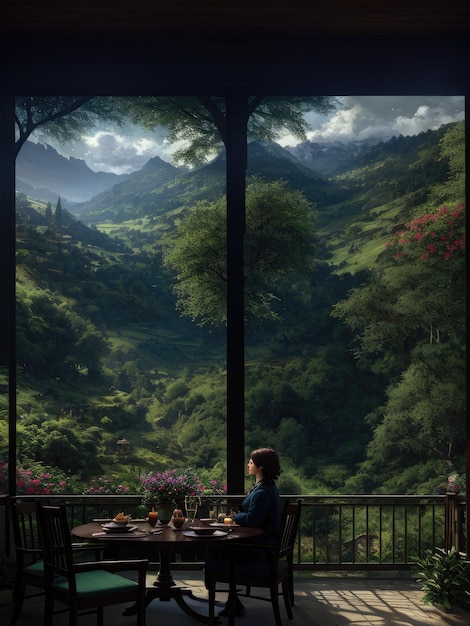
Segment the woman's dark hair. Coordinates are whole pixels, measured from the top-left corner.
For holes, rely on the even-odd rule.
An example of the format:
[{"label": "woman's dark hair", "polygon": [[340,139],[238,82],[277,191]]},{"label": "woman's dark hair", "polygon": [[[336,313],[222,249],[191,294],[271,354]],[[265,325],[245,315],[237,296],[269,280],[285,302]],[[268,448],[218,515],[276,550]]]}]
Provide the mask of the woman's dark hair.
[{"label": "woman's dark hair", "polygon": [[250,458],[257,467],[262,469],[264,479],[269,482],[273,482],[279,478],[281,471],[279,459],[277,454],[273,448],[260,448],[252,452]]}]

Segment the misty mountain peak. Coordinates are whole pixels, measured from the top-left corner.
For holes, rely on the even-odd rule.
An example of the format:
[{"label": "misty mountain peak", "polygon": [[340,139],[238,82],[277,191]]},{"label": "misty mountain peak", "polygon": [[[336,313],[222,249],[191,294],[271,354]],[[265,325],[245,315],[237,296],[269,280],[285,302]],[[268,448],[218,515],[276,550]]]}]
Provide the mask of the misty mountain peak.
[{"label": "misty mountain peak", "polygon": [[56,202],[59,195],[61,196],[64,206],[84,201],[110,188],[117,183],[125,179],[127,175],[117,175],[113,173],[97,172],[90,169],[84,160],[71,157],[69,159],[59,154],[56,149],[47,144],[36,144],[28,140],[22,147],[16,160],[17,182],[17,190],[42,200]]},{"label": "misty mountain peak", "polygon": [[164,169],[168,169],[170,168],[177,169],[169,163],[161,159],[161,158],[157,156],[152,158],[144,165],[143,170],[155,172]]}]

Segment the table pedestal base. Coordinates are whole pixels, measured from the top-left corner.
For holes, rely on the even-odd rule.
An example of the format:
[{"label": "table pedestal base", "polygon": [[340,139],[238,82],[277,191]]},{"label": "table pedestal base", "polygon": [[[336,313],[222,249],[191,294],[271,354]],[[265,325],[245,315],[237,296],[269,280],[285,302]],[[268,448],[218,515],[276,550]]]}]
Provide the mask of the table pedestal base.
[{"label": "table pedestal base", "polygon": [[161,585],[160,586],[156,580],[153,587],[147,588],[146,595],[146,601],[147,605],[154,600],[167,601],[174,600],[185,613],[194,619],[210,626],[212,621],[208,615],[202,615],[189,606],[185,600],[185,598],[204,602],[204,600],[197,598],[193,593],[191,588],[179,586],[173,581],[172,586]]},{"label": "table pedestal base", "polygon": [[[205,600],[195,596],[189,587],[183,587],[178,585],[173,581],[172,586],[161,586],[156,582],[153,587],[147,587],[146,592],[146,607],[154,600],[158,599],[161,601],[166,601],[175,600],[178,605],[187,615],[200,622],[212,626],[219,621],[216,616],[212,621],[209,616],[200,614],[187,604],[184,598],[186,597],[196,601],[205,602]],[[136,604],[123,611],[124,616],[136,615]]]}]

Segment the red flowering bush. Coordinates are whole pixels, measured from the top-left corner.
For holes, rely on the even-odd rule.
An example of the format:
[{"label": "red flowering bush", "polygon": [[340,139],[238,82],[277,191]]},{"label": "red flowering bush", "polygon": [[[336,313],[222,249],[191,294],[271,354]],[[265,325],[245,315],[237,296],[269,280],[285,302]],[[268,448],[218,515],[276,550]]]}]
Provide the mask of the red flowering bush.
[{"label": "red flowering bush", "polygon": [[455,257],[459,257],[459,261],[465,254],[465,211],[463,203],[459,203],[455,208],[444,206],[433,213],[427,213],[420,217],[415,218],[405,225],[404,229],[397,232],[394,240],[386,244],[393,249],[395,259],[418,256],[423,261],[434,259],[449,261]]},{"label": "red flowering bush", "polygon": [[[66,476],[58,470],[48,470],[39,466],[26,469],[19,464],[16,469],[16,486],[18,495],[45,495],[66,493],[70,491],[70,486]],[[8,489],[8,464],[0,460],[0,493],[7,493]]]}]

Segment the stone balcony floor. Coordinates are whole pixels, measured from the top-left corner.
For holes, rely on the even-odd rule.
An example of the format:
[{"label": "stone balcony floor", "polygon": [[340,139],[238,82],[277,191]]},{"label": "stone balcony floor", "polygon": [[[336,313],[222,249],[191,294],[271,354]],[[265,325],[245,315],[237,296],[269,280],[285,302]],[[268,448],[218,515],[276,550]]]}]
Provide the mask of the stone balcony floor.
[{"label": "stone balcony floor", "polygon": [[[410,578],[359,577],[350,575],[331,576],[304,573],[296,575],[295,592],[294,620],[289,622],[281,600],[281,615],[284,626],[291,624],[298,626],[459,626],[470,625],[470,612],[457,606],[455,613],[447,614],[435,607],[424,604],[419,586]],[[174,601],[164,602],[155,599],[147,608],[147,625],[194,626],[201,623],[184,614]],[[242,598],[247,610],[244,616],[236,618],[236,623],[242,626],[275,626],[271,604],[250,598]],[[26,599],[18,626],[42,625],[42,598]],[[202,582],[202,571],[175,571],[175,579],[192,588],[195,595],[204,600],[207,594]],[[105,626],[136,626],[136,617],[122,617],[123,606],[105,608]],[[9,624],[11,613],[11,592],[3,589],[0,593],[0,626]],[[54,616],[53,626],[68,626],[67,612]],[[200,613],[207,613],[207,604],[203,601],[189,600],[191,606]],[[85,626],[96,624],[92,615],[78,620]],[[148,578],[149,586],[153,583],[154,573],[149,573]],[[220,625],[228,624],[228,619],[220,618]],[[221,604],[225,598],[223,593],[217,597]]]}]

